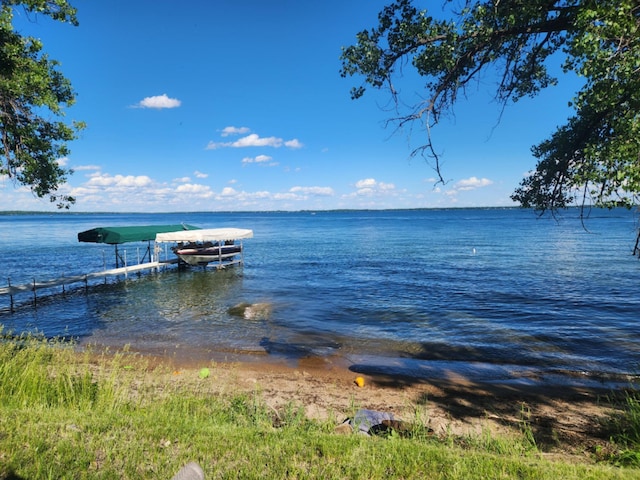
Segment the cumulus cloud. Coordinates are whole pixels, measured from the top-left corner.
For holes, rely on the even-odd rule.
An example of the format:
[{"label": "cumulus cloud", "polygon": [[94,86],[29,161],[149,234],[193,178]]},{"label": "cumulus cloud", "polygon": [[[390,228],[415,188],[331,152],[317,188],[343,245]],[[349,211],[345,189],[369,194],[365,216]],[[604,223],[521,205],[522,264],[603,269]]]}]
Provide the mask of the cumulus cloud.
[{"label": "cumulus cloud", "polygon": [[136,107],[140,108],[163,109],[177,108],[181,105],[181,101],[177,99],[170,98],[165,94],[157,96],[146,97],[137,104],[136,103]]},{"label": "cumulus cloud", "polygon": [[376,183],[375,179],[371,178],[360,180],[355,184],[355,185],[357,189],[369,188],[374,187]]},{"label": "cumulus cloud", "polygon": [[303,144],[297,139],[291,139],[293,140],[285,141],[284,143],[285,147],[293,149],[298,149],[303,147]]},{"label": "cumulus cloud", "polygon": [[221,132],[221,137],[225,137],[233,135],[245,134],[250,132],[250,129],[247,127],[239,127],[229,126],[224,128]]},{"label": "cumulus cloud", "polygon": [[224,187],[221,193],[221,196],[233,196],[237,195],[237,191],[231,187]]},{"label": "cumulus cloud", "polygon": [[287,192],[285,193],[275,193],[273,196],[274,199],[280,201],[296,200],[299,198],[297,194],[291,192]]},{"label": "cumulus cloud", "polygon": [[213,194],[209,186],[198,184],[186,183],[188,184],[179,185],[176,189],[177,193],[193,195],[198,197],[205,198],[211,197]]},{"label": "cumulus cloud", "polygon": [[116,175],[112,176],[108,174],[96,174],[92,175],[87,183],[90,186],[113,187],[120,188],[142,187],[149,186],[152,182],[151,178],[145,175],[136,176],[130,175]]},{"label": "cumulus cloud", "polygon": [[268,147],[279,148],[283,146],[294,149],[302,148],[303,144],[296,139],[286,141],[281,138],[272,136],[268,137],[261,137],[257,134],[253,133],[232,142],[209,142],[206,149],[211,150],[221,148],[236,148],[259,147]]},{"label": "cumulus cloud", "polygon": [[465,179],[459,181],[454,184],[454,189],[458,191],[464,191],[473,190],[479,188],[485,187],[493,184],[493,181],[486,178],[478,178],[472,175],[472,177]]},{"label": "cumulus cloud", "polygon": [[[173,209],[182,210],[187,206],[196,209],[210,209],[213,205],[218,210],[223,210],[243,208],[250,209],[259,209],[264,208],[277,209],[283,206],[275,195],[268,191],[245,191],[231,186],[237,184],[237,180],[230,180],[225,188],[217,192],[209,185],[189,180],[188,176],[175,178],[169,182],[163,182],[144,176],[106,174],[101,172],[94,172],[90,175],[87,175],[83,184],[75,187],[70,187],[69,194],[77,198],[79,205],[94,211],[169,211]],[[292,202],[306,200],[302,195],[285,192]],[[0,197],[4,186],[0,181]],[[295,208],[293,204],[287,208]]]},{"label": "cumulus cloud", "polygon": [[208,178],[209,175],[206,173],[201,172],[196,170],[195,172],[194,170],[194,176],[197,178]]},{"label": "cumulus cloud", "polygon": [[375,180],[374,178],[368,178],[366,179],[362,179],[355,183],[356,191],[356,195],[375,195],[384,194],[395,190],[395,185],[391,183],[380,182]]}]

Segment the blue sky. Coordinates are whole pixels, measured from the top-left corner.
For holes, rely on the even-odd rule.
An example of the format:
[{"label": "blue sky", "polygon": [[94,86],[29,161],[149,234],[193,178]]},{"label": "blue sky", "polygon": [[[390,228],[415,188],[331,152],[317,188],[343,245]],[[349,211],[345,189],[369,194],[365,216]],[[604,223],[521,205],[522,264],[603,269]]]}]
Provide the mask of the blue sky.
[{"label": "blue sky", "polygon": [[[129,0],[94,1],[70,0],[78,8],[79,27],[53,22],[44,17],[17,15],[14,24],[21,33],[41,38],[48,56],[61,62],[61,70],[77,92],[77,103],[66,111],[66,119],[86,121],[87,127],[70,146],[71,154],[60,162],[76,171],[60,191],[77,197],[73,211],[155,212],[261,210],[428,208],[514,205],[509,197],[527,171],[536,165],[529,148],[547,137],[570,115],[567,105],[576,88],[568,79],[533,99],[523,99],[502,113],[491,97],[493,82],[485,77],[467,99],[456,106],[455,117],[445,119],[432,132],[443,161],[442,172],[448,183],[435,186],[433,169],[420,157],[410,158],[411,151],[425,141],[425,133],[418,125],[400,132],[385,123],[391,116],[388,94],[371,90],[357,102],[349,98],[350,87],[360,85],[360,79],[339,77],[341,47],[355,43],[356,32],[376,25],[377,15],[387,1],[359,0],[312,2],[288,0],[209,1]],[[7,179],[0,179],[0,210],[55,210],[47,200],[37,199],[25,188],[17,188]],[[412,102],[425,93],[420,79],[408,74],[399,84],[404,100]],[[424,2],[440,9],[439,2]]]}]

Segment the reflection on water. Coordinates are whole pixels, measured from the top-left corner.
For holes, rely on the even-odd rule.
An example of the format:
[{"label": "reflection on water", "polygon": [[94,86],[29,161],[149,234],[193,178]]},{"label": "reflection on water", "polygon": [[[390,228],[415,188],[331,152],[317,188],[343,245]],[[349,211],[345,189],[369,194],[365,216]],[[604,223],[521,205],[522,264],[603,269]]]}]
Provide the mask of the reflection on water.
[{"label": "reflection on water", "polygon": [[219,271],[197,268],[198,269],[181,270],[154,282],[152,298],[158,313],[167,320],[178,321],[188,315],[193,320],[202,320],[219,318],[233,301],[242,288],[242,277],[240,269],[232,268]]},{"label": "reflection on water", "polygon": [[191,346],[195,349],[206,347],[213,348],[217,345],[225,345],[225,348],[235,349],[254,344],[255,337],[264,333],[264,321],[251,321],[240,319],[229,312],[230,308],[242,301],[242,268],[231,268],[218,271],[200,268],[184,270],[173,270],[116,285],[108,292],[97,296],[90,296],[89,307],[100,320],[100,327],[82,341],[107,345],[119,345],[126,343],[143,349],[147,347],[154,350],[161,348],[169,349],[179,346]]}]

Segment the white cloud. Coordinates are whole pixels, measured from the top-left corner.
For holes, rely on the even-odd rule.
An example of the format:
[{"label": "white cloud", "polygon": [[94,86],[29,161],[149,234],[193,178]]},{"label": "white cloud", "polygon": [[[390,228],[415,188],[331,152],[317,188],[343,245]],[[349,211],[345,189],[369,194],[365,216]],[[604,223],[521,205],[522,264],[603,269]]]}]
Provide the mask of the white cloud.
[{"label": "white cloud", "polygon": [[94,174],[87,182],[89,186],[104,186],[120,188],[142,187],[149,186],[152,182],[149,176],[143,175],[139,176],[127,175],[128,176],[118,175],[112,176],[108,174]]},{"label": "white cloud", "polygon": [[222,189],[221,196],[233,196],[237,195],[237,191],[231,187],[226,187]]},{"label": "white cloud", "polygon": [[360,188],[356,193],[357,195],[364,196],[371,196],[375,194],[375,190],[372,188]]},{"label": "white cloud", "polygon": [[63,167],[67,165],[69,160],[68,161],[68,157],[63,157],[58,159],[57,158],[57,162],[59,166]]},{"label": "white cloud", "polygon": [[195,172],[194,170],[194,176],[197,178],[201,178],[203,179],[208,177],[209,175],[207,174],[196,170]]},{"label": "white cloud", "polygon": [[181,183],[187,183],[191,181],[190,177],[186,176],[184,177],[174,179],[174,182]]},{"label": "white cloud", "polygon": [[236,135],[249,133],[250,129],[247,127],[240,127],[228,126],[223,129],[221,133],[221,137],[226,137],[232,135]]},{"label": "white cloud", "polygon": [[157,96],[147,97],[140,101],[136,106],[140,108],[164,109],[171,108],[176,108],[181,105],[181,101],[177,99],[170,98],[165,94]]},{"label": "white cloud", "polygon": [[176,187],[176,192],[179,193],[192,195],[203,198],[207,198],[212,196],[213,194],[209,186],[198,184],[184,184]]},{"label": "white cloud", "polygon": [[[241,160],[243,164],[255,163],[264,164],[271,161],[273,159],[271,156],[265,155],[259,155],[255,157],[245,157]],[[271,166],[277,166],[278,164],[277,162],[273,162],[268,165]]]},{"label": "white cloud", "polygon": [[236,148],[259,147],[268,147],[279,148],[283,146],[290,148],[300,148],[304,145],[296,139],[285,141],[281,138],[272,136],[270,137],[261,137],[256,134],[250,134],[232,142],[209,142],[206,148],[209,150],[221,148]]},{"label": "white cloud", "polygon": [[238,148],[251,147],[259,147],[268,146],[278,148],[282,146],[283,140],[279,138],[271,136],[272,137],[261,137],[256,134],[251,134],[241,138],[235,142],[233,142],[232,147]]},{"label": "white cloud", "polygon": [[457,182],[453,186],[455,190],[460,191],[464,191],[473,190],[479,188],[485,187],[493,184],[493,181],[486,178],[482,178],[480,179],[474,176],[467,179],[463,179]]},{"label": "white cloud", "polygon": [[326,196],[330,196],[334,195],[334,190],[330,187],[322,187],[316,186],[308,187],[296,186],[288,190],[292,193],[298,193],[306,195]]},{"label": "white cloud", "polygon": [[391,183],[379,182],[372,178],[368,178],[366,179],[362,179],[355,183],[355,186],[357,190],[355,194],[362,196],[367,196],[382,195],[390,193],[395,190],[395,185]]},{"label": "white cloud", "polygon": [[296,200],[300,197],[297,194],[289,192],[290,193],[277,193],[272,196],[276,200]]},{"label": "white cloud", "polygon": [[285,147],[293,149],[298,149],[303,147],[303,144],[297,139],[291,139],[293,140],[285,141],[284,143]]},{"label": "white cloud", "polygon": [[75,172],[80,171],[94,171],[101,170],[101,167],[96,165],[82,165],[73,168]]},{"label": "white cloud", "polygon": [[355,184],[355,185],[357,189],[369,188],[374,187],[376,183],[375,179],[371,178],[360,180]]}]

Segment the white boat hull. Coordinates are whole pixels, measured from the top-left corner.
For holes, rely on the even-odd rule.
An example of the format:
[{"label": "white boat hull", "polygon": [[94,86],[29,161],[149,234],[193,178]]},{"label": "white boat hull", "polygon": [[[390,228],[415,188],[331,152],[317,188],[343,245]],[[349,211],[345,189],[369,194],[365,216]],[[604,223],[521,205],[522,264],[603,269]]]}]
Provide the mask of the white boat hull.
[{"label": "white boat hull", "polygon": [[175,250],[176,255],[184,262],[193,266],[202,265],[206,265],[213,262],[223,263],[228,262],[242,253],[242,247],[239,245],[233,245],[229,246],[218,246],[203,248],[180,248]]}]

